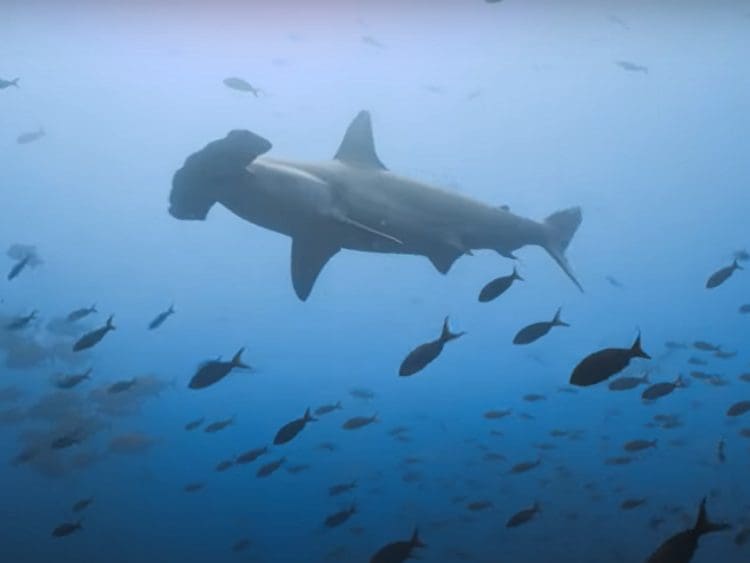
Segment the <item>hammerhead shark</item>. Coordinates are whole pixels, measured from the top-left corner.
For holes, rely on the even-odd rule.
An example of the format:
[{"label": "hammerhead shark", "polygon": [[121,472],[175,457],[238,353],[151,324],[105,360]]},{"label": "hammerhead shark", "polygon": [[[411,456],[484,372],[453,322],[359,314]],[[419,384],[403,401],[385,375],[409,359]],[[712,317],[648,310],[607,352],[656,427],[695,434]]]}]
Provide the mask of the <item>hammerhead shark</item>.
[{"label": "hammerhead shark", "polygon": [[213,204],[219,203],[244,220],[292,238],[291,263],[292,282],[297,296],[304,301],[309,297],[315,282],[327,262],[342,249],[426,256],[440,273],[446,274],[457,259],[480,249],[494,250],[505,257],[515,259],[514,251],[527,245],[537,245],[545,249],[581,291],[564,253],[581,222],[581,210],[576,207],[554,213],[540,223],[511,213],[507,207],[495,207],[465,196],[394,174],[379,160],[375,149],[369,112],[361,111],[351,123],[333,159],[314,162],[278,159],[264,156],[273,146],[268,140],[247,130],[234,130],[189,157],[173,177],[169,213],[180,220],[205,220]]}]

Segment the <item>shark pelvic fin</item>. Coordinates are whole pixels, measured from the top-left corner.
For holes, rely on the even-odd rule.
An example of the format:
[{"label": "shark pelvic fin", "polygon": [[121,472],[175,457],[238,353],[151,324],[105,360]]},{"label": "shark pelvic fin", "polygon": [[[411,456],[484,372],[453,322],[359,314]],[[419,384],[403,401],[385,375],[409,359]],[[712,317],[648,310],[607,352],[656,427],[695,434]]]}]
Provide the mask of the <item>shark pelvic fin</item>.
[{"label": "shark pelvic fin", "polygon": [[354,119],[349,126],[334,158],[346,164],[363,168],[369,168],[387,170],[376,154],[373,138],[370,114],[366,111],[361,111]]},{"label": "shark pelvic fin", "polygon": [[291,265],[292,282],[296,293],[300,300],[305,301],[309,296],[319,274],[328,261],[340,250],[340,246],[323,233],[313,231],[300,235],[295,236],[292,242]]}]

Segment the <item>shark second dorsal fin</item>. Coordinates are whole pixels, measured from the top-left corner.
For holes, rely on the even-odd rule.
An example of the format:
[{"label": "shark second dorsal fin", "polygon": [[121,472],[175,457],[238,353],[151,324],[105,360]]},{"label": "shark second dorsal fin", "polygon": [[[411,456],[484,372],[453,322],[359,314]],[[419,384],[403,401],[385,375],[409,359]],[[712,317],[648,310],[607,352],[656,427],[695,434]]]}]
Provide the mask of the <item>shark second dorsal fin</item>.
[{"label": "shark second dorsal fin", "polygon": [[293,238],[292,245],[291,268],[292,280],[295,291],[300,300],[305,301],[309,296],[320,272],[331,257],[340,250],[340,246],[319,232],[311,232],[304,235],[298,235]]},{"label": "shark second dorsal fin", "polygon": [[354,119],[349,126],[334,158],[346,164],[363,168],[370,168],[386,170],[386,168],[377,156],[374,145],[370,114],[366,111],[361,111]]}]

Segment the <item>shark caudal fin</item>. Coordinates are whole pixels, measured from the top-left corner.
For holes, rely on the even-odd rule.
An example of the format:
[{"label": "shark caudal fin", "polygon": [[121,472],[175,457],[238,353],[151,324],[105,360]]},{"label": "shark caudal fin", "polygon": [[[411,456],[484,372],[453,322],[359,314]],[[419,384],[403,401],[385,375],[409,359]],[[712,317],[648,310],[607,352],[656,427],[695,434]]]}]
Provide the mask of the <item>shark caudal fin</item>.
[{"label": "shark caudal fin", "polygon": [[706,509],[706,498],[703,498],[700,505],[697,520],[693,530],[696,533],[700,536],[709,533],[721,531],[729,529],[731,526],[726,523],[716,523],[711,521],[708,516]]},{"label": "shark caudal fin", "polygon": [[547,229],[547,234],[546,241],[542,246],[558,264],[578,288],[583,293],[583,288],[577,279],[565,255],[565,252],[582,221],[582,215],[580,207],[575,207],[554,213],[545,219],[544,224]]}]

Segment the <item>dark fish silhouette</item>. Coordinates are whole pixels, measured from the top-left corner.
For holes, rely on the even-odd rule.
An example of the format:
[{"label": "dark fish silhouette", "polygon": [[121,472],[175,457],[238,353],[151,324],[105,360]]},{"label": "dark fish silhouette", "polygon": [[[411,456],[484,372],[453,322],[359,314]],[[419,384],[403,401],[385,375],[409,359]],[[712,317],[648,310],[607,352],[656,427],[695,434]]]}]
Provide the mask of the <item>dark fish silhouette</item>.
[{"label": "dark fish silhouette", "polygon": [[7,330],[15,331],[20,330],[27,327],[31,322],[37,318],[38,311],[34,310],[29,315],[16,317],[5,326]]},{"label": "dark fish silhouette", "polygon": [[239,91],[252,93],[256,98],[261,93],[260,89],[253,86],[245,80],[241,78],[237,77],[230,77],[223,80],[223,84],[229,88]]},{"label": "dark fish silhouette", "polygon": [[739,266],[738,261],[735,259],[731,265],[720,269],[711,275],[706,282],[706,289],[712,289],[718,287],[728,280],[736,270],[742,270],[743,268]]},{"label": "dark fish silhouette", "polygon": [[279,459],[268,463],[260,467],[256,473],[256,477],[261,478],[268,477],[276,471],[286,462],[286,458],[284,457]]},{"label": "dark fish silhouette", "polygon": [[706,351],[713,352],[720,351],[720,346],[706,341],[700,340],[695,340],[692,345],[696,349],[702,351]]},{"label": "dark fish silhouette", "polygon": [[36,131],[23,133],[18,136],[16,140],[18,144],[28,144],[38,140],[45,136],[45,132],[43,128]]},{"label": "dark fish silhouette", "polygon": [[740,306],[738,310],[740,314],[750,314],[750,304],[744,304]]},{"label": "dark fish silhouette", "polygon": [[515,336],[513,340],[513,344],[522,345],[529,344],[537,340],[548,333],[555,326],[567,327],[571,326],[567,323],[562,321],[560,318],[561,309],[558,309],[553,318],[552,321],[538,322],[529,325],[520,330]]},{"label": "dark fish silhouette", "polygon": [[618,280],[612,276],[608,275],[604,277],[608,283],[614,287],[620,289],[624,288],[624,285]]},{"label": "dark fish silhouette", "polygon": [[90,368],[83,373],[64,376],[57,381],[55,385],[60,389],[70,389],[76,386],[83,381],[90,379],[90,374],[94,371]]},{"label": "dark fish silhouette", "polygon": [[78,436],[78,432],[75,433],[67,434],[59,437],[55,439],[50,443],[50,447],[57,450],[61,449],[65,449],[78,444],[82,443],[82,438]]},{"label": "dark fish silhouette", "polygon": [[700,537],[706,534],[730,529],[731,525],[724,523],[714,523],[710,521],[705,508],[706,500],[705,497],[701,502],[696,523],[693,528],[680,532],[667,540],[647,559],[646,563],[690,563],[697,549]]},{"label": "dark fish silhouette", "polygon": [[20,260],[13,266],[8,275],[7,278],[10,281],[17,277],[26,267],[33,258],[29,255]]},{"label": "dark fish silhouette", "polygon": [[750,411],[750,400],[743,400],[738,402],[737,402],[730,406],[726,413],[727,416],[734,417],[742,415]]},{"label": "dark fish silhouette", "polygon": [[415,529],[412,536],[409,540],[392,542],[379,549],[370,559],[370,563],[405,563],[407,560],[415,558],[413,553],[415,549],[428,547],[419,538],[418,530]]},{"label": "dark fish silhouette", "polygon": [[250,366],[243,363],[241,356],[245,348],[241,348],[234,356],[231,361],[227,362],[216,360],[207,361],[202,364],[189,382],[188,387],[192,389],[203,389],[216,383],[225,377],[234,369],[250,369]]},{"label": "dark fish silhouette", "polygon": [[628,452],[633,453],[638,452],[652,448],[655,448],[657,445],[657,439],[651,440],[636,439],[629,441],[624,444],[623,449]]},{"label": "dark fish silhouette", "polygon": [[685,385],[681,375],[680,374],[674,382],[662,382],[654,384],[645,389],[642,394],[642,400],[652,401],[670,394],[677,388],[681,387],[685,387]]},{"label": "dark fish silhouette", "polygon": [[90,506],[94,501],[94,497],[89,497],[91,498],[82,499],[74,503],[72,507],[72,512],[80,512],[84,510]]},{"label": "dark fish silhouette", "polygon": [[409,353],[402,363],[399,370],[399,376],[410,376],[422,370],[431,362],[437,358],[443,349],[445,343],[463,336],[465,332],[455,333],[450,332],[448,324],[448,316],[444,321],[440,338],[436,340],[423,344],[419,346]]},{"label": "dark fish silhouette", "polygon": [[346,421],[342,425],[342,429],[351,430],[358,429],[378,421],[376,414],[371,417],[367,417],[359,416],[351,418]]},{"label": "dark fish silhouette", "polygon": [[94,313],[97,313],[98,311],[95,303],[90,307],[77,309],[68,314],[66,318],[67,322],[75,322],[81,320],[86,317]]},{"label": "dark fish silhouette", "polygon": [[320,406],[315,409],[314,414],[319,416],[323,415],[328,414],[336,410],[340,410],[343,408],[341,401],[338,401],[334,404],[329,404]]},{"label": "dark fish silhouette", "polygon": [[610,348],[598,351],[584,358],[573,370],[570,380],[570,384],[580,386],[590,386],[604,381],[627,367],[633,358],[651,359],[649,355],[641,349],[641,338],[640,333],[630,348]]},{"label": "dark fish silhouette", "polygon": [[302,431],[308,422],[317,421],[317,419],[313,418],[310,413],[309,407],[305,412],[302,418],[296,419],[286,424],[280,428],[275,437],[273,443],[275,445],[279,445],[284,444],[290,441]]},{"label": "dark fish silhouette", "polygon": [[115,330],[116,327],[112,324],[113,315],[110,315],[106,322],[105,326],[99,328],[85,334],[73,345],[73,351],[76,352],[91,348],[101,341],[108,332]]},{"label": "dark fish silhouette", "polygon": [[213,422],[209,424],[204,428],[204,432],[209,433],[215,433],[220,431],[226,428],[234,423],[234,416],[230,417],[230,418]]},{"label": "dark fish silhouette", "polygon": [[620,61],[615,61],[615,64],[624,70],[631,72],[643,72],[644,74],[648,74],[648,68],[642,65],[628,61],[622,60],[618,60]]},{"label": "dark fish silhouette", "polygon": [[263,447],[250,450],[243,453],[236,457],[235,463],[240,464],[246,464],[250,463],[254,461],[261,456],[268,453],[268,447]]},{"label": "dark fish silhouette", "polygon": [[200,482],[193,482],[185,485],[183,488],[184,491],[189,493],[196,492],[204,488],[205,484]]},{"label": "dark fish silhouette", "polygon": [[12,86],[19,88],[18,81],[19,83],[20,78],[16,78],[12,80],[10,80],[0,79],[0,90],[8,88]]},{"label": "dark fish silhouette", "polygon": [[337,527],[343,524],[353,515],[357,512],[356,505],[353,504],[350,508],[340,511],[330,515],[325,519],[324,524],[325,526],[330,528]]},{"label": "dark fish silhouette", "polygon": [[365,44],[378,48],[383,49],[385,48],[385,45],[376,38],[370,35],[366,35],[361,37],[361,41]]},{"label": "dark fish silhouette", "polygon": [[59,525],[53,530],[51,535],[54,537],[63,537],[68,536],[72,534],[77,531],[82,529],[82,520],[77,521],[79,522],[71,523],[67,522]]},{"label": "dark fish silhouette", "polygon": [[346,492],[348,492],[356,488],[357,484],[356,480],[348,483],[342,483],[331,486],[328,490],[329,492],[329,496],[337,496]]},{"label": "dark fish silhouette", "polygon": [[135,377],[128,380],[124,380],[118,381],[110,385],[107,390],[109,394],[113,394],[122,393],[127,391],[131,389],[137,382],[137,378]]},{"label": "dark fish silhouette", "polygon": [[523,279],[517,272],[516,268],[514,267],[512,274],[497,278],[486,284],[480,292],[478,300],[481,302],[488,302],[494,300],[510,288],[514,281],[523,281]]},{"label": "dark fish silhouette", "polygon": [[149,330],[154,330],[160,327],[166,320],[168,318],[175,313],[173,305],[171,305],[167,310],[160,313],[150,322],[148,326]]},{"label": "dark fish silhouette", "polygon": [[529,522],[532,519],[542,510],[538,502],[534,502],[531,508],[524,509],[511,516],[506,523],[506,528],[514,528]]},{"label": "dark fish silhouette", "polygon": [[642,384],[650,384],[649,373],[645,372],[642,377],[628,376],[619,377],[608,384],[608,388],[613,391],[623,391],[632,389]]},{"label": "dark fish silhouette", "polygon": [[206,418],[202,417],[201,418],[190,421],[189,422],[185,424],[184,429],[187,431],[191,431],[196,429],[202,425],[204,423],[205,419]]}]

